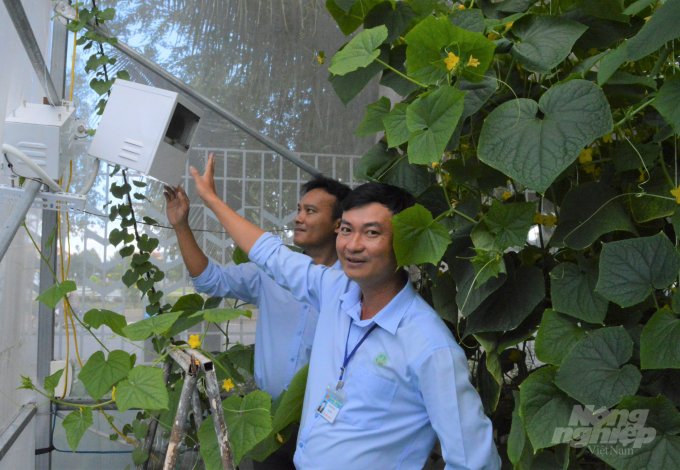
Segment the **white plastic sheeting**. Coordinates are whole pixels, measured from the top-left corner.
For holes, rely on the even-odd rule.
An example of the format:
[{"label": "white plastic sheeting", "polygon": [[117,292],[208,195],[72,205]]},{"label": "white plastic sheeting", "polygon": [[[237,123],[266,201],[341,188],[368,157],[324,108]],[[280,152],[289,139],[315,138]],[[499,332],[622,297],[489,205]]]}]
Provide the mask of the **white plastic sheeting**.
[{"label": "white plastic sheeting", "polygon": [[[0,433],[8,426],[19,411],[19,406],[33,400],[34,393],[24,390],[16,390],[21,382],[21,375],[35,378],[36,370],[37,304],[34,300],[38,292],[39,257],[24,229],[18,232],[7,254],[0,264],[0,393]],[[4,141],[4,118],[25,101],[42,103],[44,93],[23,48],[22,44],[3,4],[0,5],[0,109],[4,113],[0,122],[0,142]],[[22,0],[38,43],[48,64],[51,38],[51,0]],[[11,469],[34,469],[34,430],[31,423],[0,463],[0,470]],[[41,211],[32,209],[25,220],[39,245]],[[0,204],[0,220],[4,220],[12,211],[11,207]]]}]

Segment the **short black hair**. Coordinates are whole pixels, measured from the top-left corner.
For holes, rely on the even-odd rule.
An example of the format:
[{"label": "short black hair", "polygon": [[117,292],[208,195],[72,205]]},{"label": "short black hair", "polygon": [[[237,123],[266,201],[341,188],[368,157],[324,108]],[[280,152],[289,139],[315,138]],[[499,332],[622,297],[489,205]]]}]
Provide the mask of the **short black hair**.
[{"label": "short black hair", "polygon": [[336,198],[332,216],[334,220],[342,217],[342,207],[343,202],[352,191],[348,186],[334,179],[322,175],[318,175],[301,186],[301,196],[302,196],[315,189],[321,189]]},{"label": "short black hair", "polygon": [[416,203],[414,196],[404,189],[384,183],[376,182],[369,182],[356,187],[347,198],[343,201],[343,211],[347,211],[351,209],[365,206],[371,203],[377,203],[381,204],[387,208],[395,215],[412,206]]}]

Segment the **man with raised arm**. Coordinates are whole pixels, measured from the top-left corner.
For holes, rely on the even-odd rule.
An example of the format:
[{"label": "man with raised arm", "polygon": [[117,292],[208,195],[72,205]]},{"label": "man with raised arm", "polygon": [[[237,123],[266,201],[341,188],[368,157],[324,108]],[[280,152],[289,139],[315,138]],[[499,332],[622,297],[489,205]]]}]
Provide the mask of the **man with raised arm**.
[{"label": "man with raised arm", "polygon": [[391,217],[414,204],[413,196],[401,189],[380,183],[369,183],[355,188],[343,203],[343,213],[336,245],[343,272],[316,265],[309,258],[286,249],[279,239],[244,220],[215,195],[212,165],[210,160],[204,176],[191,167],[198,194],[215,214],[237,244],[266,272],[301,301],[312,305],[320,312],[314,340],[295,459],[297,470],[354,469],[385,469],[421,470],[438,436],[448,470],[499,470],[500,459],[493,441],[491,424],[484,414],[480,398],[470,382],[466,357],[441,319],[416,292],[403,269],[399,269],[392,246],[393,231]]},{"label": "man with raised arm", "polygon": [[[175,230],[183,259],[197,292],[222,297],[235,298],[258,306],[254,366],[255,379],[259,388],[267,392],[275,399],[288,387],[295,373],[309,362],[314,334],[319,312],[308,304],[297,301],[289,291],[280,286],[253,263],[246,263],[236,266],[221,267],[210,261],[198,245],[188,224],[189,202],[187,195],[181,187],[175,189],[165,186],[168,220]],[[298,205],[298,213],[294,220],[294,244],[302,248],[310,263],[332,267],[340,269],[335,246],[336,230],[339,226],[341,214],[341,203],[351,191],[349,187],[330,178],[317,177],[301,186],[302,197]],[[294,430],[289,442],[263,462],[254,462],[256,470],[279,470],[294,469],[293,458],[296,434]]]}]

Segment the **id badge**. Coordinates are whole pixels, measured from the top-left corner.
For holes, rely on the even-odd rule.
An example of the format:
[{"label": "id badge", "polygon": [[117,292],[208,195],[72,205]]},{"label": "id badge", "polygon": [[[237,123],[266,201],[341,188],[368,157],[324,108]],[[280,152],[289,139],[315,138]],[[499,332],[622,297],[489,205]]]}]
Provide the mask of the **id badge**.
[{"label": "id badge", "polygon": [[330,423],[333,423],[345,402],[346,400],[346,394],[342,389],[338,390],[335,385],[329,384],[326,389],[326,392],[322,400],[316,410],[317,413],[321,415],[324,419]]}]

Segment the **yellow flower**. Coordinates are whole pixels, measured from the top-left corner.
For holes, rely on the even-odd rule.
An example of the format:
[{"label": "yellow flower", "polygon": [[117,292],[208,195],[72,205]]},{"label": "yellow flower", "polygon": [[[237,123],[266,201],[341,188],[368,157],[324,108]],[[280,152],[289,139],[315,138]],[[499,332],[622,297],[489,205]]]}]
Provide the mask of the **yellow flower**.
[{"label": "yellow flower", "polygon": [[480,61],[476,59],[472,56],[470,56],[467,66],[476,67],[480,65]]},{"label": "yellow flower", "polygon": [[459,62],[460,58],[451,52],[448,52],[448,57],[444,59],[444,61],[449,71],[453,70]]},{"label": "yellow flower", "polygon": [[116,388],[117,387],[113,386],[112,391],[112,400],[116,401],[115,400],[115,394]]},{"label": "yellow flower", "polygon": [[283,443],[283,439],[281,435],[279,434],[281,433],[277,433],[276,435],[276,439],[281,443]]},{"label": "yellow flower", "polygon": [[580,164],[585,164],[592,161],[593,148],[589,148],[582,150],[579,155],[578,158]]},{"label": "yellow flower", "polygon": [[223,381],[222,388],[227,392],[234,388],[235,386],[231,378],[230,379],[226,379]]},{"label": "yellow flower", "polygon": [[533,220],[533,224],[543,225],[545,218],[545,216],[539,212],[537,212],[534,216]]},{"label": "yellow flower", "polygon": [[507,191],[505,191],[501,196],[503,200],[507,200],[513,196],[511,192]]},{"label": "yellow flower", "polygon": [[584,171],[589,174],[594,174],[596,171],[596,165],[594,164],[590,164],[584,167],[583,166]]},{"label": "yellow flower", "polygon": [[554,227],[557,222],[557,219],[552,213],[550,214],[544,218],[543,225],[551,228]]},{"label": "yellow flower", "polygon": [[317,55],[316,58],[319,64],[323,64],[323,58],[321,56]]},{"label": "yellow flower", "polygon": [[645,18],[644,19],[645,23],[646,22],[652,17],[650,16]]},{"label": "yellow flower", "polygon": [[499,39],[501,36],[495,33],[496,32],[492,32],[487,35],[487,38],[492,41]]},{"label": "yellow flower", "polygon": [[609,133],[602,137],[602,141],[606,143],[611,143],[613,142],[612,135],[613,134]]},{"label": "yellow flower", "polygon": [[515,22],[510,22],[505,25],[505,30],[506,32],[511,29],[514,23]]},{"label": "yellow flower", "polygon": [[466,8],[464,4],[462,4],[457,7],[461,10],[464,10]]},{"label": "yellow flower", "polygon": [[680,203],[680,185],[679,187],[669,192],[676,198],[676,201],[679,205]]},{"label": "yellow flower", "polygon": [[201,344],[201,342],[198,334],[194,335],[190,335],[190,337],[188,343],[191,347],[192,348],[198,348]]}]

